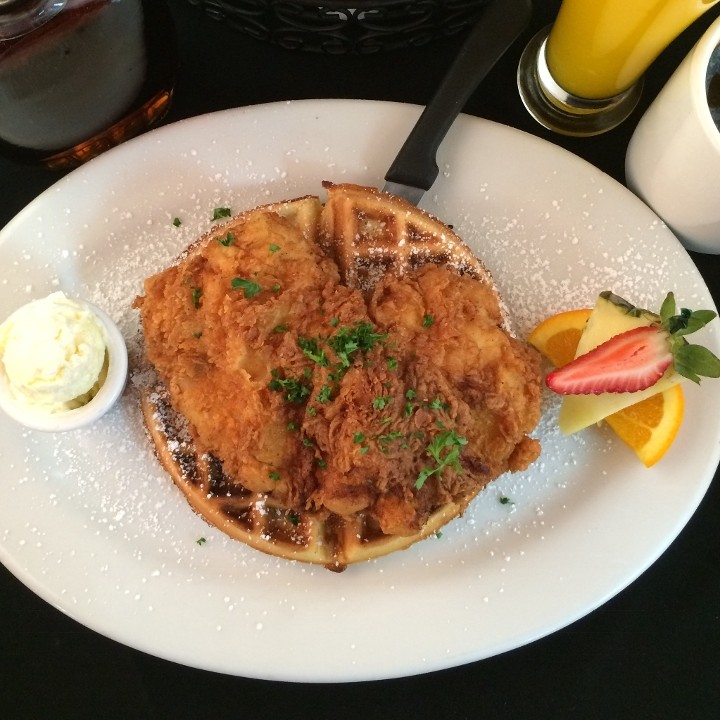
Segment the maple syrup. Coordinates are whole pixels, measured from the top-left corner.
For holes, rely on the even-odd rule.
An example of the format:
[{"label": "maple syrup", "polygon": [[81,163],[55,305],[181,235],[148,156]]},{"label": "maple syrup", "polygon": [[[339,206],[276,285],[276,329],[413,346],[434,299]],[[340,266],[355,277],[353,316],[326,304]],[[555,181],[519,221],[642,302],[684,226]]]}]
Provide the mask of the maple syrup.
[{"label": "maple syrup", "polygon": [[[164,0],[61,0],[48,2],[5,0],[9,7],[7,11],[0,0],[0,152],[16,160],[41,163],[52,168],[71,168],[156,125],[166,113],[171,103],[177,62],[177,48],[172,18]],[[42,5],[33,24],[19,33],[8,19],[3,40],[3,21],[18,9],[26,5],[29,12]]]}]

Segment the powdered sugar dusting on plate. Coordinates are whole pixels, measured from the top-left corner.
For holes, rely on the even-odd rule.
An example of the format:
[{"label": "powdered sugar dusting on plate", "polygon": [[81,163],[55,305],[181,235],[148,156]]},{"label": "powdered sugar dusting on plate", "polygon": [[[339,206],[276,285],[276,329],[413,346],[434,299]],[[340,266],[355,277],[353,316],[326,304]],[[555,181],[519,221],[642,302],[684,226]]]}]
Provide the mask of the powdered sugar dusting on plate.
[{"label": "powdered sugar dusting on plate", "polygon": [[[0,458],[5,472],[0,488],[0,559],[39,594],[89,626],[143,650],[193,665],[250,676],[307,681],[373,679],[431,670],[492,655],[552,631],[596,606],[641,572],[679,531],[703,494],[717,460],[717,391],[710,383],[688,401],[692,409],[681,432],[682,459],[670,452],[660,468],[645,471],[601,429],[567,439],[556,430],[557,401],[547,396],[539,431],[544,454],[527,472],[503,477],[478,496],[464,516],[416,547],[338,575],[263,555],[225,537],[194,514],[156,461],[145,433],[131,382],[115,409],[93,427],[57,437],[25,431],[0,417]],[[165,267],[190,241],[209,228],[214,207],[230,206],[234,211],[316,192],[322,179],[378,185],[420,110],[391,104],[316,101],[230,111],[164,128],[107,153],[59,183],[1,233],[0,245],[5,271],[0,278],[0,307],[4,316],[26,301],[58,289],[87,298],[116,320],[137,360],[137,314],[130,306],[147,276]],[[658,220],[611,180],[554,147],[508,128],[460,117],[440,150],[443,172],[422,205],[453,227],[489,269],[521,336],[550,312],[591,304],[600,290],[611,289],[639,304],[656,307],[667,289],[674,289],[682,305],[709,308],[708,293],[689,259]],[[265,647],[285,645],[290,636],[304,651],[281,658],[254,650],[253,637]],[[703,343],[717,349],[717,332],[708,328]],[[442,618],[438,628],[427,626],[426,617]]]}]

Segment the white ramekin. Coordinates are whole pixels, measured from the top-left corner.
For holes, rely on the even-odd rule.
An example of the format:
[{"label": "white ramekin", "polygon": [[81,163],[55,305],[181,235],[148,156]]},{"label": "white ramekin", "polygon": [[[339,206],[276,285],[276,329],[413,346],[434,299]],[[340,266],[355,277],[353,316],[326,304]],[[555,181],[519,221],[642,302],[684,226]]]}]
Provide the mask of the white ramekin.
[{"label": "white ramekin", "polygon": [[91,303],[82,301],[95,314],[105,327],[107,339],[107,348],[109,363],[106,379],[94,397],[85,405],[75,409],[54,413],[45,412],[27,405],[16,399],[9,387],[5,374],[0,368],[0,409],[17,422],[28,428],[46,432],[60,432],[74,430],[88,425],[97,420],[112,408],[124,390],[128,373],[128,356],[126,344],[118,327],[104,311]]}]

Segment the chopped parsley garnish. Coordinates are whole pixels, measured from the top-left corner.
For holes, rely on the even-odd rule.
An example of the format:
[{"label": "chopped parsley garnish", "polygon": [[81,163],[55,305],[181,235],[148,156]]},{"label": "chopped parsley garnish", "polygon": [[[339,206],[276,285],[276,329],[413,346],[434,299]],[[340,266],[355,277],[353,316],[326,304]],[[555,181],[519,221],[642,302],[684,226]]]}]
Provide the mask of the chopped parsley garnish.
[{"label": "chopped parsley garnish", "polygon": [[431,315],[425,315],[423,318],[423,326],[424,328],[428,328],[432,326],[434,322],[434,317]]},{"label": "chopped parsley garnish", "polygon": [[201,287],[191,286],[191,298],[193,305],[196,309],[200,309],[200,300],[203,295]]},{"label": "chopped parsley garnish", "polygon": [[231,286],[232,290],[237,290],[242,289],[244,293],[244,298],[251,298],[258,294],[262,289],[260,285],[253,281],[239,277],[234,277],[231,282]]},{"label": "chopped parsley garnish", "polygon": [[197,331],[193,333],[194,337],[198,339],[202,336],[202,331]]},{"label": "chopped parsley garnish", "polygon": [[271,288],[271,291],[276,293],[280,291],[281,287],[280,283],[278,282],[275,282]]},{"label": "chopped parsley garnish", "polygon": [[280,479],[280,475],[278,472],[274,471],[270,471],[269,474],[269,479],[276,481]]},{"label": "chopped parsley garnish", "polygon": [[296,431],[298,429],[298,425],[296,422],[290,421],[292,422],[288,422],[287,427],[288,430],[292,431]]},{"label": "chopped parsley garnish", "polygon": [[395,440],[402,439],[406,437],[404,433],[398,431],[394,431],[389,433],[381,435],[378,438],[380,442],[386,444]]},{"label": "chopped parsley garnish", "polygon": [[175,217],[172,224],[176,227],[179,227],[182,223],[182,222],[179,217]]},{"label": "chopped parsley garnish", "polygon": [[327,462],[323,459],[319,458],[321,459],[317,459],[316,464],[321,468],[326,468],[327,466]]},{"label": "chopped parsley garnish", "polygon": [[334,327],[337,327],[339,323],[340,322],[338,317],[334,317],[330,319],[330,325]]},{"label": "chopped parsley garnish", "polygon": [[387,357],[386,359],[387,367],[389,370],[393,370],[397,369],[398,363],[396,359],[391,357]]},{"label": "chopped parsley garnish", "polygon": [[415,390],[409,388],[405,393],[405,397],[407,401],[405,404],[404,415],[406,418],[410,416],[415,409],[416,405],[412,400],[414,400],[417,394]]},{"label": "chopped parsley garnish", "polygon": [[354,326],[340,328],[337,333],[328,339],[328,344],[335,352],[340,360],[342,366],[346,368],[350,366],[357,352],[365,353],[373,349],[378,342],[386,342],[387,334],[376,333],[370,323],[359,321]]},{"label": "chopped parsley garnish", "polygon": [[298,345],[303,351],[304,355],[311,360],[326,368],[329,364],[327,357],[324,350],[320,349],[316,340],[302,337],[298,337]]},{"label": "chopped parsley garnish", "polygon": [[365,439],[365,434],[361,432],[356,432],[353,436],[353,442],[356,443],[362,443]]},{"label": "chopped parsley garnish", "polygon": [[[304,355],[316,365],[328,369],[322,382],[314,373],[318,370],[312,366],[304,367],[301,377],[285,377],[281,368],[272,369],[272,379],[268,385],[269,390],[282,392],[287,401],[298,404],[304,404],[310,401],[314,387],[313,379],[317,384],[318,390],[313,399],[314,403],[306,406],[306,413],[311,416],[317,415],[320,410],[319,405],[330,402],[344,374],[356,359],[359,353],[365,353],[375,348],[378,343],[386,344],[387,335],[375,332],[373,326],[367,322],[357,322],[353,326],[341,327],[331,336],[307,337],[298,337],[297,342]],[[388,395],[375,398],[374,407],[381,410],[392,402],[392,397]],[[233,282],[234,289],[244,288],[247,296],[248,288],[252,283],[237,277]],[[287,332],[287,325],[281,324],[274,327],[274,332]],[[339,322],[337,318],[332,318],[329,323],[334,326]],[[392,422],[392,418],[388,417],[381,421],[385,424]],[[312,442],[304,439],[306,445],[312,446]],[[331,350],[335,352],[336,358],[332,357]],[[367,452],[366,448],[360,448],[361,452]]]},{"label": "chopped parsley garnish", "polygon": [[273,253],[274,253],[280,250],[282,248],[281,247],[275,244],[270,244],[269,247],[270,252]]},{"label": "chopped parsley garnish", "polygon": [[300,517],[296,512],[292,511],[288,511],[287,516],[289,521],[294,525],[298,525],[300,522]]},{"label": "chopped parsley garnish", "polygon": [[268,385],[269,390],[285,393],[285,399],[292,403],[301,404],[311,393],[312,385],[300,381],[292,378],[282,378],[278,370],[274,370],[271,372],[273,379]]},{"label": "chopped parsley garnish", "polygon": [[198,545],[202,545],[206,543],[206,539],[205,537],[201,537],[197,539],[196,542]]},{"label": "chopped parsley garnish", "polygon": [[227,207],[216,207],[213,211],[212,219],[215,220],[231,216],[231,209]]},{"label": "chopped parsley garnish", "polygon": [[461,472],[461,467],[459,462],[460,452],[462,447],[467,444],[467,439],[457,435],[453,429],[439,434],[427,445],[426,452],[435,462],[437,466],[430,468],[424,468],[419,474],[415,484],[416,489],[421,489],[428,478],[432,475],[441,472],[445,467],[449,465],[453,467],[459,472]]},{"label": "chopped parsley garnish", "polygon": [[228,231],[224,237],[218,237],[217,239],[220,244],[226,247],[228,247],[234,243],[236,237],[232,233]]},{"label": "chopped parsley garnish", "polygon": [[273,330],[274,333],[284,333],[289,331],[289,327],[285,324],[279,324],[274,327]]},{"label": "chopped parsley garnish", "polygon": [[449,405],[442,400],[438,395],[428,405],[428,407],[433,410],[445,410],[449,409]]},{"label": "chopped parsley garnish", "polygon": [[513,505],[514,503],[511,499],[504,495],[499,497],[499,502],[504,505],[508,504]]}]

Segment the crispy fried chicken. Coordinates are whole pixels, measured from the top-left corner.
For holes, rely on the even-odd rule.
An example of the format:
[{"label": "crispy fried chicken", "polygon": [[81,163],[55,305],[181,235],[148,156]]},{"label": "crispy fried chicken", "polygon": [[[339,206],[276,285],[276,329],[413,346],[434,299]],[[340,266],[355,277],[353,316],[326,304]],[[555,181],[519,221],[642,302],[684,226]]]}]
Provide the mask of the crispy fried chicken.
[{"label": "crispy fried chicken", "polygon": [[274,211],[253,211],[200,241],[177,264],[145,281],[145,294],[135,302],[141,311],[147,357],[168,387],[174,408],[186,418],[197,446],[221,459],[225,473],[248,489],[269,494],[274,502],[286,508],[349,515],[362,512],[374,518],[386,534],[407,535],[418,531],[430,514],[446,501],[470,497],[501,473],[523,469],[539,455],[539,444],[528,437],[539,419],[540,376],[538,355],[504,330],[496,296],[487,284],[434,264],[412,270],[402,277],[386,276],[368,297],[342,284],[336,262],[322,250],[315,231],[321,207],[314,197]]}]

